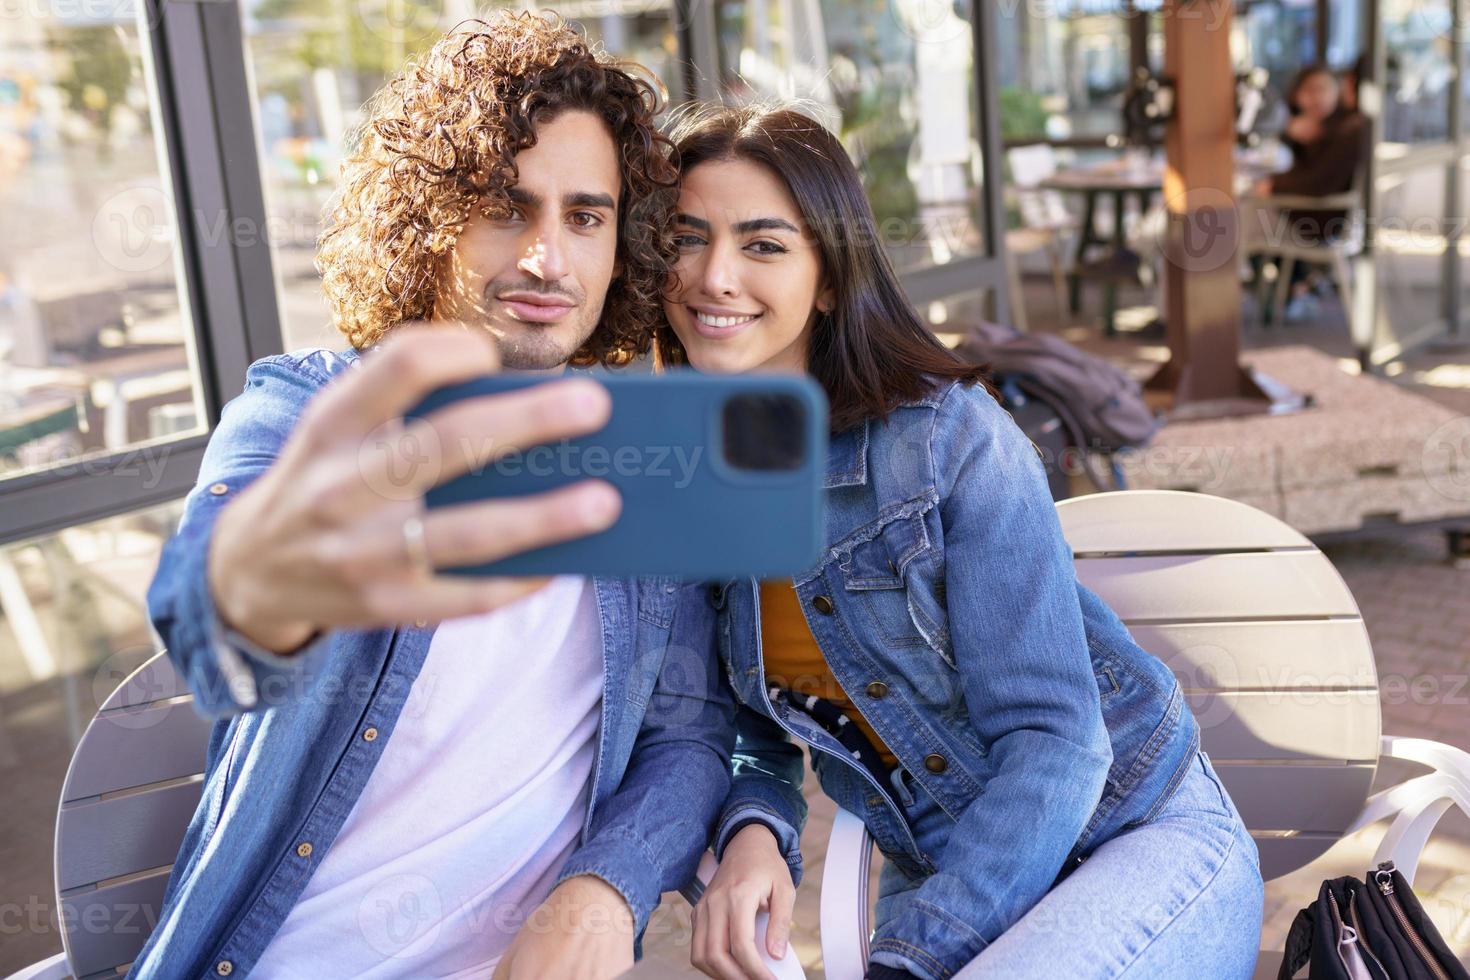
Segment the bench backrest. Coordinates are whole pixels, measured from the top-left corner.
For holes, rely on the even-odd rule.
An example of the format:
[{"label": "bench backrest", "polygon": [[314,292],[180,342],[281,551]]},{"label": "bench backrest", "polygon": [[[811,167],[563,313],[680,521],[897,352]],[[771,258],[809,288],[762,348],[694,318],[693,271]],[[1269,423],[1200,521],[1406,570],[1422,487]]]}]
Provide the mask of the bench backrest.
[{"label": "bench backrest", "polygon": [[192,696],[166,656],[159,654],[133,673],[109,696],[82,736],[64,782],[55,835],[55,873],[64,945],[74,977],[86,978],[132,962],[154,928],[171,866],[199,799],[211,723],[195,713]]},{"label": "bench backrest", "polygon": [[1073,549],[1079,580],[1101,596],[1128,626],[1138,643],[1173,667],[1201,724],[1203,744],[1260,848],[1263,876],[1272,879],[1304,866],[1335,843],[1363,809],[1377,766],[1381,718],[1376,672],[1368,635],[1355,601],[1332,563],[1307,539],[1281,521],[1248,505],[1209,495],[1172,491],[1134,491],[1069,498],[1058,506],[1065,536]]},{"label": "bench backrest", "polygon": [[[1204,744],[1260,846],[1264,875],[1270,879],[1305,865],[1337,841],[1362,809],[1376,770],[1380,719],[1376,674],[1366,631],[1353,598],[1327,558],[1299,533],[1261,511],[1223,498],[1173,491],[1134,491],[1073,498],[1058,505],[1064,532],[1074,551],[1079,579],[1117,611],[1140,644],[1174,668],[1201,723]],[[77,746],[64,786],[57,826],[55,864],[65,947],[77,978],[108,971],[132,961],[156,923],[168,873],[199,797],[210,723],[195,714],[190,693],[162,653],[135,672],[109,697]]]}]

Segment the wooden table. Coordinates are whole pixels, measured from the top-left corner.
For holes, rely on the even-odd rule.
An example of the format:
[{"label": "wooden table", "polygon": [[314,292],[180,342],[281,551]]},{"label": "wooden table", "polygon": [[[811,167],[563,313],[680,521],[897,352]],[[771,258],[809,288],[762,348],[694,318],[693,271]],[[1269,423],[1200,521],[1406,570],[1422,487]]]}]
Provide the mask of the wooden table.
[{"label": "wooden table", "polygon": [[[1084,210],[1075,252],[1073,269],[1069,277],[1069,308],[1074,315],[1080,311],[1081,276],[1090,275],[1103,279],[1105,287],[1104,328],[1107,336],[1115,334],[1116,289],[1119,278],[1132,278],[1123,274],[1124,267],[1136,269],[1137,254],[1127,247],[1124,218],[1128,197],[1136,196],[1141,213],[1146,212],[1154,195],[1162,190],[1164,167],[1162,159],[1150,158],[1142,161],[1120,158],[1101,163],[1060,170],[1038,184],[1044,189],[1081,194],[1084,199]],[[1113,200],[1114,224],[1111,243],[1096,231],[1097,201],[1105,194]],[[1098,245],[1110,245],[1105,257],[1092,263],[1087,262],[1087,250]]]}]

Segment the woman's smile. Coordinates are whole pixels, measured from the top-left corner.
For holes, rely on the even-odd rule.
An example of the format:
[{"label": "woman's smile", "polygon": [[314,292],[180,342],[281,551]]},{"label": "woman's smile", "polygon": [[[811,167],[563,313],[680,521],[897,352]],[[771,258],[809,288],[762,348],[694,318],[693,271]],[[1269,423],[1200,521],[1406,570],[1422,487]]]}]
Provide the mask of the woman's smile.
[{"label": "woman's smile", "polygon": [[742,313],[713,308],[689,306],[688,308],[694,317],[697,330],[701,336],[713,339],[725,338],[740,332],[760,319],[761,313]]}]

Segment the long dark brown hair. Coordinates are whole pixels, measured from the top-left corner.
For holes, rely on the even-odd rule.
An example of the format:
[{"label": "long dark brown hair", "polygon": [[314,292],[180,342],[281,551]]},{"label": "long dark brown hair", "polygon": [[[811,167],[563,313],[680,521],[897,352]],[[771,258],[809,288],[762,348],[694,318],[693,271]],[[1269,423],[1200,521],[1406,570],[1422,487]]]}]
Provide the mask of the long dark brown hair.
[{"label": "long dark brown hair", "polygon": [[[837,433],[869,419],[884,419],[894,408],[921,398],[940,383],[956,379],[989,387],[986,367],[963,362],[937,339],[907,300],[883,246],[857,171],[838,139],[814,119],[791,107],[747,106],[706,106],[682,115],[670,130],[682,174],[703,163],[739,159],[762,165],[785,182],[818,246],[825,283],[834,291],[834,309],[814,324],[809,345],[807,369],[825,389],[830,405],[832,430]],[[667,321],[654,331],[660,364],[687,365],[688,357]]]}]

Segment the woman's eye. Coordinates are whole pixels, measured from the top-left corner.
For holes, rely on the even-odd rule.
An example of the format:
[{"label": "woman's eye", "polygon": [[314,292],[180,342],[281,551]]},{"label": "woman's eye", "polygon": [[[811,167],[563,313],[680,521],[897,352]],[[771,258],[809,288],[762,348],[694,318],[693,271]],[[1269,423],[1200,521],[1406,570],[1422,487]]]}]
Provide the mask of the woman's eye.
[{"label": "woman's eye", "polygon": [[676,234],[673,239],[674,244],[680,249],[697,247],[703,243],[701,239],[696,235],[690,234]]},{"label": "woman's eye", "polygon": [[763,240],[752,243],[749,247],[761,255],[777,255],[786,253],[788,250],[778,242],[768,241]]}]

